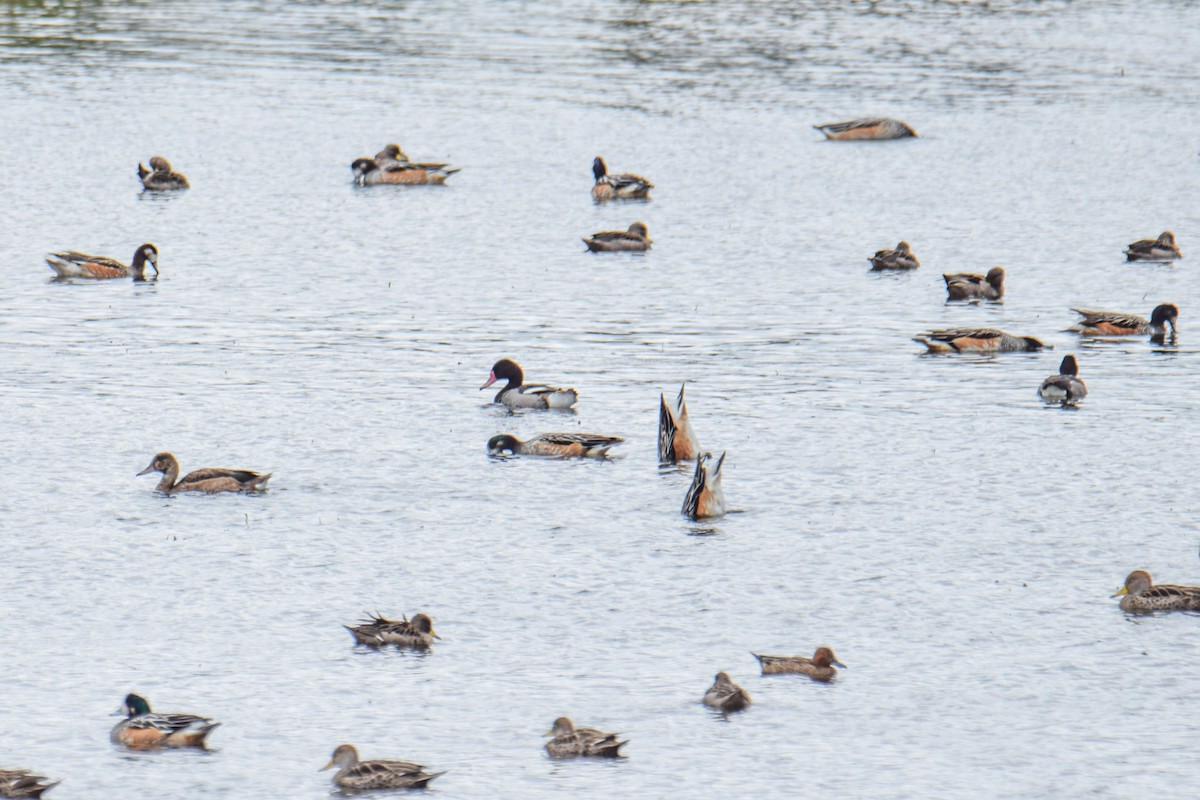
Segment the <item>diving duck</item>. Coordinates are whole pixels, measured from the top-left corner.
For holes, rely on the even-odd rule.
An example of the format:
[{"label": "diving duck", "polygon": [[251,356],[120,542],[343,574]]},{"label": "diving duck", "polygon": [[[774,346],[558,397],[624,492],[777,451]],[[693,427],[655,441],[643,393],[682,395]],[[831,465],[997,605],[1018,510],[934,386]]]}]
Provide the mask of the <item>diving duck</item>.
[{"label": "diving duck", "polygon": [[687,409],[684,398],[684,388],[682,384],[680,391],[674,402],[669,404],[665,399],[665,394],[660,394],[659,433],[658,438],[659,460],[663,465],[696,458],[700,451],[700,445],[690,425]]},{"label": "diving duck", "polygon": [[131,277],[136,281],[145,281],[145,267],[148,262],[158,276],[158,251],[154,244],[146,243],[137,248],[129,266],[111,257],[91,255],[72,250],[49,254],[45,258],[46,262],[59,278],[105,279]]},{"label": "diving duck", "polygon": [[502,359],[493,365],[488,379],[479,391],[489,388],[499,380],[506,380],[506,384],[495,396],[493,402],[513,408],[567,409],[574,405],[578,398],[578,392],[573,388],[564,389],[541,384],[525,384],[523,372],[520,366],[510,359]]},{"label": "diving duck", "polygon": [[818,682],[830,682],[836,674],[834,667],[846,668],[828,647],[819,647],[811,658],[796,656],[776,656],[752,654],[759,661],[762,674],[803,674]]},{"label": "diving duck", "polygon": [[9,798],[40,798],[43,793],[56,786],[59,782],[45,783],[46,778],[26,770],[0,770],[0,797]]},{"label": "diving duck", "polygon": [[160,156],[153,156],[149,162],[150,167],[146,168],[139,161],[138,168],[138,175],[145,189],[155,191],[163,191],[189,189],[189,184],[185,176],[172,170],[170,163],[164,158]]},{"label": "diving duck", "polygon": [[1078,378],[1078,366],[1074,355],[1068,355],[1063,358],[1059,370],[1059,374],[1047,377],[1042,383],[1039,389],[1039,394],[1045,402],[1072,406],[1087,396],[1087,388],[1085,383]]},{"label": "diving duck", "polygon": [[1127,613],[1150,613],[1158,611],[1187,610],[1191,611],[1200,610],[1200,587],[1172,585],[1154,585],[1150,576],[1146,571],[1136,570],[1128,575],[1123,586],[1111,597],[1121,597],[1120,608]]},{"label": "diving duck", "polygon": [[194,491],[210,493],[231,492],[251,492],[260,489],[271,478],[271,473],[263,474],[251,471],[220,468],[207,468],[195,470],[177,480],[180,469],[177,459],[170,452],[161,452],[155,456],[147,467],[136,475],[140,476],[159,471],[163,476],[156,488],[160,492],[171,494],[187,491]]},{"label": "diving duck", "polygon": [[872,266],[872,271],[893,270],[906,270],[920,268],[920,263],[913,253],[907,241],[900,241],[895,249],[878,251],[868,259]]},{"label": "diving duck", "polygon": [[123,707],[114,712],[114,716],[127,716],[113,728],[110,735],[113,742],[132,749],[141,750],[147,749],[192,747],[205,748],[207,735],[220,724],[207,718],[185,713],[152,713],[148,701],[135,694],[129,694],[125,699]]},{"label": "diving duck", "polygon": [[428,164],[418,164],[395,161],[382,166],[374,159],[360,158],[354,161],[351,166],[355,176],[355,182],[363,186],[386,185],[442,185],[450,175],[461,170],[444,165]]},{"label": "diving duck", "polygon": [[620,757],[619,749],[628,742],[619,739],[619,734],[603,732],[593,728],[575,726],[569,718],[561,717],[556,719],[551,729],[545,735],[553,738],[545,746],[546,751],[554,758],[567,758],[583,756]]},{"label": "diving duck", "polygon": [[593,161],[593,171],[595,182],[591,192],[593,199],[597,201],[605,201],[613,199],[648,199],[648,192],[654,185],[640,176],[628,173],[609,176],[605,160],[598,155]]},{"label": "diving duck", "polygon": [[722,469],[726,454],[724,452],[713,466],[713,454],[705,453],[697,459],[696,468],[693,479],[683,502],[682,513],[694,521],[719,517],[725,514],[726,508],[722,485]]},{"label": "diving duck", "polygon": [[1127,261],[1143,260],[1162,261],[1178,259],[1182,257],[1180,249],[1176,244],[1174,234],[1169,230],[1161,233],[1156,240],[1140,240],[1132,243],[1123,251],[1127,257]]},{"label": "diving duck", "polygon": [[512,455],[526,455],[549,456],[563,458],[577,457],[584,458],[605,458],[612,447],[623,442],[623,438],[583,433],[545,433],[523,441],[509,434],[503,434],[492,437],[487,444],[488,453],[495,456]]},{"label": "diving duck", "polygon": [[703,698],[705,704],[725,712],[733,712],[741,710],[751,705],[751,699],[747,692],[739,686],[733,683],[727,673],[721,672],[715,676],[714,684],[708,689]]},{"label": "diving duck", "polygon": [[877,141],[916,137],[916,131],[906,123],[891,118],[862,118],[844,122],[816,125],[812,126],[823,133],[828,140],[866,140]]},{"label": "diving duck", "polygon": [[1165,336],[1168,323],[1173,333],[1177,332],[1178,307],[1174,304],[1164,303],[1154,308],[1149,320],[1139,316],[1125,313],[1071,309],[1084,318],[1069,330],[1088,336],[1097,337],[1148,334],[1152,336]]},{"label": "diving duck", "polygon": [[431,781],[445,772],[427,773],[424,766],[410,762],[391,760],[372,760],[360,761],[356,748],[349,744],[341,744],[333,753],[330,761],[321,771],[339,767],[332,780],[335,785],[346,789],[363,790],[424,787]]},{"label": "diving duck", "polygon": [[997,266],[989,270],[986,276],[977,274],[966,273],[952,274],[943,274],[949,300],[965,300],[976,299],[997,300],[1002,298],[1004,294],[1005,269]]},{"label": "diving duck", "polygon": [[626,231],[603,231],[594,233],[590,238],[582,239],[590,252],[610,252],[645,251],[650,249],[652,241],[648,236],[648,228],[643,222],[633,222]]},{"label": "diving duck", "polygon": [[350,631],[357,643],[378,647],[389,644],[416,649],[428,649],[432,644],[434,639],[441,639],[434,630],[430,617],[423,613],[418,613],[410,620],[406,617],[400,621],[390,620],[378,615],[371,615],[370,619],[356,626],[342,626]]},{"label": "diving duck", "polygon": [[1020,352],[1037,351],[1050,346],[1033,337],[1015,336],[996,329],[955,328],[949,329],[935,330],[912,339],[926,346],[929,353],[974,352]]}]

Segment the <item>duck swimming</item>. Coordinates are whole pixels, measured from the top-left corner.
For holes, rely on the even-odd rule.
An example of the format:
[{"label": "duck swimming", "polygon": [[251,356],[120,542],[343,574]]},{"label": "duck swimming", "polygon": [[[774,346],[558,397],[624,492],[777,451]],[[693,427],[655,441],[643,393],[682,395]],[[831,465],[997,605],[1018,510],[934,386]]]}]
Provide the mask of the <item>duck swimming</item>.
[{"label": "duck swimming", "polygon": [[1066,355],[1062,361],[1059,370],[1059,374],[1047,377],[1040,386],[1039,393],[1043,400],[1049,403],[1059,403],[1063,405],[1073,406],[1087,396],[1087,388],[1085,383],[1077,377],[1078,373],[1078,366],[1074,355]]},{"label": "duck swimming", "polygon": [[110,735],[113,742],[135,750],[190,747],[206,748],[206,738],[212,730],[221,725],[207,718],[185,713],[152,713],[148,702],[142,697],[135,694],[128,694],[123,705],[114,715],[126,714],[126,718],[113,727]]},{"label": "duck swimming", "polygon": [[713,454],[705,453],[697,459],[696,468],[693,479],[683,502],[682,513],[694,521],[719,517],[725,514],[726,508],[722,485],[722,469],[726,454],[723,452],[720,458],[713,465]]},{"label": "duck swimming", "polygon": [[699,443],[691,427],[684,398],[684,388],[682,384],[680,391],[674,402],[670,404],[665,399],[665,395],[660,393],[659,434],[658,440],[659,460],[663,465],[696,458],[700,451]]},{"label": "duck swimming", "polygon": [[1080,309],[1071,309],[1084,318],[1069,330],[1091,337],[1137,335],[1166,336],[1168,323],[1173,333],[1177,333],[1177,318],[1180,311],[1175,304],[1163,303],[1154,308],[1150,320],[1136,315],[1117,312],[1095,311]]},{"label": "duck swimming", "polygon": [[431,773],[425,772],[425,766],[409,762],[392,760],[370,760],[360,761],[356,748],[348,743],[336,748],[329,762],[321,771],[339,767],[332,779],[334,784],[345,789],[362,790],[405,788],[422,788],[445,772]]},{"label": "duck swimming", "polygon": [[153,156],[149,162],[149,169],[138,163],[138,174],[145,190],[164,191],[188,189],[189,184],[185,176],[174,171],[168,161],[160,156]]},{"label": "duck swimming", "polygon": [[1120,608],[1129,613],[1152,613],[1158,611],[1187,610],[1191,611],[1200,610],[1200,587],[1173,585],[1154,585],[1148,571],[1136,570],[1128,575],[1123,586],[1111,597],[1121,597]]},{"label": "duck swimming", "polygon": [[46,777],[34,774],[27,770],[0,770],[0,797],[11,798],[40,798],[43,793],[56,786],[59,782],[45,783]]},{"label": "duck swimming", "polygon": [[525,384],[523,371],[520,366],[510,359],[502,359],[493,365],[488,379],[480,390],[487,389],[500,380],[507,380],[506,384],[496,395],[492,402],[514,408],[566,409],[574,405],[578,398],[578,393],[574,388],[563,389],[542,384]]},{"label": "duck swimming", "polygon": [[816,125],[812,126],[823,133],[828,140],[846,141],[850,140],[873,141],[889,140],[916,137],[916,132],[907,124],[896,119],[872,117],[852,120],[844,122]]},{"label": "duck swimming", "polygon": [[1002,298],[1004,294],[1004,288],[1005,270],[1001,267],[994,267],[985,275],[967,273],[949,274],[943,274],[949,300],[965,300],[976,299],[997,300]]},{"label": "duck swimming", "polygon": [[428,649],[432,644],[434,639],[441,639],[434,630],[430,617],[423,613],[418,613],[410,620],[406,617],[400,621],[390,620],[378,615],[372,615],[368,621],[355,626],[344,626],[352,635],[357,643],[377,647],[389,644],[416,649]]},{"label": "duck swimming", "polygon": [[136,475],[140,476],[159,471],[164,475],[155,489],[167,494],[189,491],[212,493],[229,492],[251,492],[260,489],[271,478],[271,473],[263,474],[251,471],[220,468],[207,468],[195,470],[176,481],[180,470],[177,459],[170,452],[161,452],[155,456],[147,467]]},{"label": "duck swimming", "polygon": [[575,457],[584,458],[605,458],[612,447],[623,442],[623,438],[583,433],[545,433],[523,441],[509,434],[503,434],[492,437],[487,444],[489,455],[532,455],[565,458]]},{"label": "duck swimming", "polygon": [[893,270],[907,270],[919,268],[920,264],[917,258],[913,255],[908,241],[900,241],[895,249],[878,251],[868,259],[872,265],[872,271]]},{"label": "duck swimming", "polygon": [[137,248],[129,266],[110,257],[91,255],[72,250],[46,255],[45,261],[59,278],[109,279],[116,278],[131,277],[136,281],[145,281],[145,267],[148,262],[158,276],[158,251],[154,244],[146,243]]},{"label": "duck swimming", "polygon": [[763,674],[803,674],[818,682],[830,682],[836,674],[834,667],[846,668],[836,657],[829,647],[819,647],[811,658],[796,656],[774,656],[752,653],[759,662]]},{"label": "duck swimming", "polygon": [[1169,230],[1161,233],[1157,239],[1151,240],[1140,240],[1132,243],[1123,251],[1127,257],[1127,261],[1143,260],[1162,261],[1178,259],[1182,257],[1181,252],[1176,243],[1174,234]]},{"label": "duck swimming", "polygon": [[589,251],[596,252],[618,252],[645,251],[650,249],[652,241],[648,236],[648,228],[643,222],[633,222],[626,231],[604,231],[598,232],[583,240]]},{"label": "duck swimming", "polygon": [[443,185],[449,176],[460,170],[443,165],[427,164],[418,164],[395,161],[382,166],[376,160],[368,158],[358,158],[350,165],[355,176],[355,182],[363,186],[388,185]]},{"label": "duck swimming", "polygon": [[720,672],[715,677],[713,685],[708,689],[703,698],[705,704],[725,712],[733,712],[743,710],[751,704],[751,699],[747,692],[739,686],[733,683],[729,676],[724,672]]},{"label": "duck swimming", "polygon": [[553,738],[545,745],[546,751],[554,758],[567,758],[585,756],[607,757],[615,758],[620,756],[619,749],[628,742],[619,739],[619,734],[603,732],[593,728],[575,726],[568,717],[556,718],[551,730],[544,734]]},{"label": "duck swimming", "polygon": [[1015,336],[996,329],[955,328],[936,330],[912,339],[928,347],[928,353],[974,352],[1015,352],[1036,351],[1050,347],[1036,338]]},{"label": "duck swimming", "polygon": [[609,176],[605,160],[598,155],[593,161],[593,171],[595,182],[591,191],[593,199],[597,201],[605,201],[613,199],[648,199],[648,192],[654,185],[640,176],[628,173]]}]

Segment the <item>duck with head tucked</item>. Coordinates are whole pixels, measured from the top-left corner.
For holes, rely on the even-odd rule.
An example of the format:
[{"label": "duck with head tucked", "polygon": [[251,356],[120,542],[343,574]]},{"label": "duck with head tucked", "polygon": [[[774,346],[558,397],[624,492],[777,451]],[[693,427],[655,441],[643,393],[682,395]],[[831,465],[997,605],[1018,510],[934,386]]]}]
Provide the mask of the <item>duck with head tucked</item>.
[{"label": "duck with head tucked", "polygon": [[1142,260],[1153,261],[1165,261],[1178,259],[1182,257],[1180,249],[1177,245],[1174,234],[1170,230],[1162,232],[1155,240],[1141,240],[1131,243],[1124,251],[1128,261]]},{"label": "duck with head tucked", "polygon": [[206,748],[206,738],[212,730],[221,725],[208,718],[186,713],[152,713],[148,702],[139,695],[129,694],[125,699],[123,706],[115,712],[115,716],[127,716],[113,728],[110,735],[113,742],[134,750],[192,747]]},{"label": "duck with head tucked", "polygon": [[680,391],[674,402],[669,404],[664,394],[660,393],[659,434],[658,438],[659,460],[660,464],[673,464],[683,460],[690,460],[696,458],[700,451],[700,445],[691,427],[684,397],[684,387],[682,384]]},{"label": "duck with head tucked", "polygon": [[360,760],[356,748],[349,744],[343,744],[335,749],[329,762],[321,771],[339,767],[332,779],[334,784],[344,789],[361,790],[411,788],[423,788],[435,778],[445,773],[427,773],[424,766],[410,762],[391,760]]},{"label": "duck with head tucked", "polygon": [[598,156],[593,161],[593,171],[595,182],[591,191],[593,199],[597,201],[605,201],[613,199],[648,199],[648,192],[654,185],[640,176],[628,173],[613,175],[608,174],[606,163],[602,157]]},{"label": "duck with head tucked", "polygon": [[949,300],[971,300],[975,299],[998,300],[1004,297],[1004,288],[1005,270],[998,266],[989,270],[986,275],[968,273],[948,274],[943,274]]},{"label": "duck with head tucked", "polygon": [[135,281],[145,281],[145,264],[150,265],[158,276],[158,249],[152,243],[145,243],[137,248],[129,266],[111,257],[91,255],[72,250],[47,255],[44,260],[56,274],[57,278],[106,279],[130,277]]},{"label": "duck with head tucked", "polygon": [[154,156],[149,161],[150,167],[146,168],[139,161],[138,168],[138,175],[145,189],[153,191],[164,191],[188,189],[189,184],[185,176],[173,170],[169,162],[161,156]]},{"label": "duck with head tucked", "polygon": [[624,441],[621,437],[599,435],[584,433],[544,433],[523,441],[510,434],[502,434],[492,437],[487,444],[488,453],[493,456],[524,455],[546,456],[560,458],[606,458],[610,449]]},{"label": "duck with head tucked", "polygon": [[388,144],[373,158],[381,169],[404,169],[408,170],[421,169],[430,174],[443,174],[448,175],[461,170],[446,163],[424,162],[412,162],[398,144]]},{"label": "duck with head tucked", "polygon": [[379,615],[370,615],[370,619],[356,626],[343,625],[352,635],[357,643],[377,647],[389,644],[414,649],[428,649],[432,644],[434,639],[441,639],[434,630],[430,617],[423,613],[418,613],[410,620],[406,617],[400,621],[390,620]]},{"label": "duck with head tucked", "polygon": [[590,252],[628,252],[645,251],[650,249],[652,241],[648,236],[648,229],[644,222],[633,222],[626,231],[603,231],[594,233],[590,238],[582,239]]},{"label": "duck with head tucked", "polygon": [[836,674],[835,667],[845,668],[845,665],[838,660],[831,649],[823,646],[818,648],[811,658],[796,656],[775,656],[752,653],[759,662],[763,674],[803,674],[818,682],[830,682]]},{"label": "duck with head tucked", "polygon": [[976,352],[986,353],[1003,352],[1030,352],[1052,347],[1033,337],[1014,336],[998,329],[955,328],[935,330],[914,338],[913,340],[926,346],[929,353]]},{"label": "duck with head tucked", "polygon": [[541,384],[525,384],[523,371],[520,366],[510,359],[503,359],[496,362],[491,369],[488,380],[480,387],[480,391],[488,388],[500,380],[505,380],[506,384],[495,396],[493,402],[513,408],[566,409],[574,405],[578,398],[578,392],[573,388],[564,389]]},{"label": "duck with head tucked", "polygon": [[1161,611],[1200,611],[1200,587],[1175,585],[1154,585],[1149,573],[1142,570],[1136,570],[1128,575],[1123,586],[1111,597],[1121,597],[1120,608],[1127,613],[1151,613]]},{"label": "duck with head tucked", "polygon": [[1154,308],[1149,320],[1140,316],[1118,312],[1096,311],[1072,308],[1084,318],[1068,330],[1090,337],[1122,336],[1150,334],[1153,338],[1166,336],[1168,324],[1173,334],[1177,333],[1177,318],[1180,311],[1175,304],[1163,303]]},{"label": "duck with head tucked", "polygon": [[9,798],[40,798],[43,793],[56,786],[59,782],[45,783],[46,778],[26,770],[8,770],[0,769],[0,797]]},{"label": "duck with head tucked", "polygon": [[1087,388],[1085,383],[1077,377],[1079,369],[1074,355],[1066,355],[1061,363],[1058,374],[1047,377],[1042,383],[1039,389],[1039,394],[1046,403],[1054,403],[1072,407],[1087,396]]},{"label": "duck with head tucked", "polygon": [[856,119],[844,122],[816,125],[812,126],[823,133],[827,140],[848,141],[878,141],[917,137],[915,130],[907,124],[898,120],[887,118],[872,117]]},{"label": "duck with head tucked", "polygon": [[895,270],[909,270],[919,268],[921,263],[912,252],[909,243],[905,241],[900,241],[895,249],[886,249],[878,251],[868,259],[872,266],[872,271]]},{"label": "duck with head tucked", "polygon": [[725,712],[733,712],[743,710],[751,704],[751,699],[747,692],[731,680],[727,673],[721,672],[715,676],[714,684],[708,689],[703,698],[704,704]]},{"label": "duck with head tucked", "polygon": [[617,758],[621,756],[619,749],[629,742],[619,739],[619,734],[603,732],[594,728],[576,727],[567,716],[556,719],[551,729],[545,735],[553,738],[544,747],[553,758],[568,758],[586,756]]},{"label": "duck with head tucked", "polygon": [[443,165],[427,164],[418,164],[395,161],[381,166],[376,160],[364,157],[355,160],[351,165],[357,184],[364,186],[387,185],[443,185],[449,176],[461,170]]},{"label": "duck with head tucked", "polygon": [[719,517],[725,515],[726,507],[722,484],[722,471],[726,453],[723,452],[719,459],[714,460],[712,453],[705,453],[697,459],[695,472],[682,506],[682,514],[694,521]]},{"label": "duck with head tucked", "polygon": [[177,459],[169,452],[161,452],[156,455],[147,467],[136,475],[140,476],[159,471],[163,476],[156,488],[160,492],[171,494],[187,491],[211,493],[230,492],[251,492],[259,490],[271,478],[271,473],[264,474],[247,470],[241,470],[222,468],[206,468],[195,470],[178,479],[180,468]]}]

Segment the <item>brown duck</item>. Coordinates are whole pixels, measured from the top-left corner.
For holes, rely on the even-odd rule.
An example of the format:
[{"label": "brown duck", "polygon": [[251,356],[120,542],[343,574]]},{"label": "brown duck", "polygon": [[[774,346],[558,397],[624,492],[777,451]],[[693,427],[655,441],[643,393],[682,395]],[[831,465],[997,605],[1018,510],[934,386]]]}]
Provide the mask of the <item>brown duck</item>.
[{"label": "brown duck", "polygon": [[619,749],[628,742],[619,739],[619,734],[603,732],[594,728],[576,727],[568,717],[561,717],[554,721],[553,728],[544,735],[552,737],[545,747],[548,753],[554,758],[567,758],[583,756],[590,756],[615,758],[621,756]]},{"label": "brown duck", "polygon": [[652,241],[648,236],[648,229],[644,222],[633,222],[626,231],[604,231],[598,232],[583,240],[589,251],[598,252],[645,251],[650,249]]},{"label": "brown duck", "polygon": [[400,621],[390,620],[379,615],[371,615],[369,620],[356,626],[342,626],[350,631],[357,643],[378,647],[388,644],[419,649],[428,649],[432,644],[434,639],[441,639],[434,630],[430,617],[423,613],[418,613],[410,620],[406,617]]},{"label": "brown duck", "polygon": [[140,476],[155,472],[161,472],[163,476],[157,487],[158,491],[168,494],[189,491],[212,493],[229,492],[251,492],[260,489],[271,478],[271,473],[264,474],[252,471],[221,468],[206,468],[192,471],[177,481],[180,470],[178,460],[169,452],[161,452],[155,456],[148,466],[136,475]]},{"label": "brown duck", "polygon": [[830,682],[836,674],[834,667],[846,668],[836,657],[829,647],[819,647],[811,658],[796,656],[774,656],[752,653],[759,662],[763,674],[803,674],[818,682]]}]

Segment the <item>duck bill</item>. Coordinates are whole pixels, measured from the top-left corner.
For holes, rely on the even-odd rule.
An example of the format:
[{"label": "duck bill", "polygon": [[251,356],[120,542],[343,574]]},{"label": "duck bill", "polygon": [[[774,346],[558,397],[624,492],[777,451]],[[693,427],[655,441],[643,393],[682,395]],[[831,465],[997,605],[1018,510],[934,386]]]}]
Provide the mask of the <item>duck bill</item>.
[{"label": "duck bill", "polygon": [[154,466],[153,462],[143,470],[138,472],[136,476],[142,476],[154,472]]},{"label": "duck bill", "polygon": [[325,771],[330,769],[336,766],[335,761],[331,759],[327,764],[318,771]]},{"label": "duck bill", "polygon": [[487,389],[495,383],[497,379],[493,370],[489,375],[489,378],[485,384],[480,387],[480,390]]},{"label": "duck bill", "polygon": [[117,709],[108,716],[117,717],[125,717],[129,716],[127,709],[123,706]]},{"label": "duck bill", "polygon": [[1128,594],[1128,590],[1126,587],[1122,587],[1109,597],[1113,598],[1121,596]]},{"label": "duck bill", "polygon": [[440,641],[443,638],[433,630],[431,628],[430,632],[430,636],[435,639]]},{"label": "duck bill", "polygon": [[833,666],[843,669],[847,668],[845,664],[836,659],[830,661]]}]

